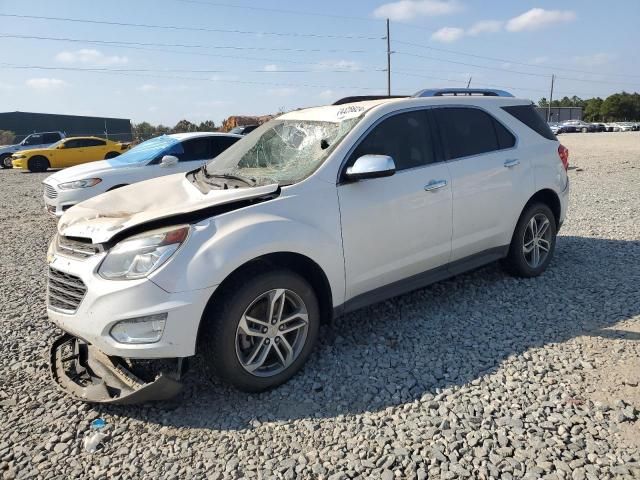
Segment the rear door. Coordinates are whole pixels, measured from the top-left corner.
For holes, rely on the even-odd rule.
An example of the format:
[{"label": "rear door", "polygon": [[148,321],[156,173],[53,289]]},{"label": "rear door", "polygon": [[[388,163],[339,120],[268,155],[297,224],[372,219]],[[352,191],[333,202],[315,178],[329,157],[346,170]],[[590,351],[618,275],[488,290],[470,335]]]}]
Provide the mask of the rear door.
[{"label": "rear door", "polygon": [[471,107],[439,107],[432,110],[442,143],[445,157],[451,174],[453,197],[452,207],[453,221],[451,262],[464,259],[475,254],[501,254],[498,248],[508,246],[523,203],[522,198],[529,198],[532,187],[532,177],[529,161],[517,147],[516,136],[493,116],[483,109]]},{"label": "rear door", "polygon": [[339,184],[338,189],[347,287],[346,298],[350,299],[368,293],[378,300],[420,286],[422,273],[444,265],[449,260],[451,241],[451,181],[446,163],[435,161],[434,144],[425,110],[413,110],[392,115],[382,120],[366,134],[350,155],[342,171],[353,164],[358,157],[367,154],[391,155],[396,165],[396,173],[389,177],[370,179]]},{"label": "rear door", "polygon": [[104,160],[107,152],[106,141],[101,139],[96,139],[88,138],[82,140],[83,149],[82,156],[80,163],[99,160]]}]

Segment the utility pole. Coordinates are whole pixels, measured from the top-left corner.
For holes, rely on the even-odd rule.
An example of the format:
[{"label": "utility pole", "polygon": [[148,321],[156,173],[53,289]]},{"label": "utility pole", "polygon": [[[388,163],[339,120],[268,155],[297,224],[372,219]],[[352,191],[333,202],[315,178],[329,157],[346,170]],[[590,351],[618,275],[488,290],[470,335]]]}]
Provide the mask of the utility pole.
[{"label": "utility pole", "polygon": [[553,74],[552,73],[551,80],[550,95],[548,107],[547,118],[547,122],[549,122],[551,118],[551,104],[553,99],[553,95],[554,83],[555,75]]},{"label": "utility pole", "polygon": [[391,51],[390,44],[391,46],[390,37],[390,22],[388,18],[386,20],[386,29],[387,51],[387,95],[390,96],[391,94]]},{"label": "utility pole", "polygon": [[467,89],[471,88],[470,87],[470,85],[472,78],[472,76],[470,76],[467,84]]}]

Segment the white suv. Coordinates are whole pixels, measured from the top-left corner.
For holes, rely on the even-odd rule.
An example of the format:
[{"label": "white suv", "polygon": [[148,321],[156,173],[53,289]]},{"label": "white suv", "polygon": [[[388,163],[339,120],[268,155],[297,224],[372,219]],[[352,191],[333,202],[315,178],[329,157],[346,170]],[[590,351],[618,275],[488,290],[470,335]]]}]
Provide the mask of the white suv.
[{"label": "white suv", "polygon": [[289,112],[261,126],[201,169],[147,181],[100,195],[69,209],[60,220],[48,254],[48,316],[66,333],[51,346],[53,379],[75,397],[94,402],[124,403],[166,398],[178,392],[186,358],[199,353],[211,373],[244,391],[261,391],[281,384],[302,367],[316,341],[321,323],[343,313],[400,294],[500,259],[512,274],[529,277],[541,274],[552,259],[557,233],[566,215],[568,192],[568,153],[528,101],[517,99],[502,91],[425,90],[407,98],[350,98],[332,105]]}]

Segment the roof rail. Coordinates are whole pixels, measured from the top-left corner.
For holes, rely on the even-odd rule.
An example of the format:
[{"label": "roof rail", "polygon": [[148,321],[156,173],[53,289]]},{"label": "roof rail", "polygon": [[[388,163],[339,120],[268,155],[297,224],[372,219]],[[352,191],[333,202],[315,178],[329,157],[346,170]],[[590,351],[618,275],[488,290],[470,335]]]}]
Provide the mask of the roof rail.
[{"label": "roof rail", "polygon": [[390,95],[392,96],[384,95],[365,95],[363,96],[351,96],[342,98],[333,103],[333,105],[340,105],[349,103],[353,103],[366,101],[383,99],[404,98],[409,97],[405,95]]},{"label": "roof rail", "polygon": [[426,89],[419,91],[412,96],[415,97],[426,97],[449,96],[486,96],[509,97],[513,97],[512,94],[503,90],[492,89],[450,88],[444,88],[440,89]]}]

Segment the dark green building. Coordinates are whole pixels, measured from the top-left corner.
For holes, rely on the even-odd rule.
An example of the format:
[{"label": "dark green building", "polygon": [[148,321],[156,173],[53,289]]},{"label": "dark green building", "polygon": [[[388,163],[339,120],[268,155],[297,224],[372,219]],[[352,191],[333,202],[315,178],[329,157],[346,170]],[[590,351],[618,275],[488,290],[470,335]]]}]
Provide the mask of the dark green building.
[{"label": "dark green building", "polygon": [[97,136],[116,141],[129,141],[133,139],[130,119],[53,114],[24,112],[12,112],[0,113],[0,130],[6,130],[16,133],[15,141],[19,142],[29,134],[37,132],[60,131],[69,136]]}]

